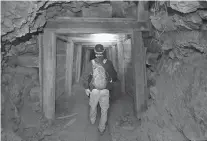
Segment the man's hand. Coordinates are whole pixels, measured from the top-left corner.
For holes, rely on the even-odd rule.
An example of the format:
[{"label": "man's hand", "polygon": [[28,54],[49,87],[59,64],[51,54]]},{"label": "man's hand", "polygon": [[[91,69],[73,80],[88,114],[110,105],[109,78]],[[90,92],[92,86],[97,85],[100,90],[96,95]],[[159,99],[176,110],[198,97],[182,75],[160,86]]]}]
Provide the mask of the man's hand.
[{"label": "man's hand", "polygon": [[85,89],[85,92],[87,96],[89,96],[91,92],[89,89]]}]

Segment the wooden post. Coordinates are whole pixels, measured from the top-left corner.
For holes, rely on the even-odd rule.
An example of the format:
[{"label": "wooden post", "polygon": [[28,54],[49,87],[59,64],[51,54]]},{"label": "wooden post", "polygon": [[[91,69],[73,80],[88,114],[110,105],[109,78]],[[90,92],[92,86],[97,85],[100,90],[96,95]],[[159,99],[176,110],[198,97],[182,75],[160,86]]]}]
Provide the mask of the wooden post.
[{"label": "wooden post", "polygon": [[[148,96],[146,90],[147,90],[146,73],[146,50],[144,47],[142,36],[142,32],[140,31],[133,31],[132,42],[132,53],[133,69],[134,73],[133,75],[135,79],[134,80],[134,90],[135,96],[134,98],[135,114],[138,119],[140,119],[141,116],[144,111],[146,110],[147,106],[147,102]],[[146,21],[147,24],[149,18],[148,9],[148,2],[146,1],[139,1],[139,3],[137,7],[137,21]]]},{"label": "wooden post", "polygon": [[84,69],[85,69],[87,64],[88,64],[90,57],[90,50],[87,48],[86,47],[85,55],[84,59],[85,57],[84,64]]},{"label": "wooden post", "polygon": [[73,73],[72,75],[73,69],[73,60],[74,48],[74,44],[72,40],[68,39],[70,41],[67,43],[66,54],[66,72],[65,87],[65,93],[69,96],[73,95],[72,94],[72,77]]},{"label": "wooden post", "polygon": [[[111,60],[112,62],[113,63],[113,61],[112,61],[112,47],[107,48],[109,49],[109,60]],[[113,64],[114,65],[114,64]]]},{"label": "wooden post", "polygon": [[121,80],[121,89],[124,94],[125,91],[125,73],[123,72],[125,72],[124,68],[125,70],[124,65],[124,53],[122,41],[118,41],[117,47],[118,51],[118,69],[119,67],[118,71],[120,75],[119,77]]},{"label": "wooden post", "polygon": [[78,83],[80,78],[81,72],[81,63],[82,59],[81,61],[82,57],[82,45],[80,44],[78,44],[76,48],[77,48],[77,54],[76,58],[77,56],[76,61],[76,78],[75,76],[76,80],[76,83]]},{"label": "wooden post", "polygon": [[140,118],[141,114],[146,110],[147,102],[145,88],[146,90],[146,72],[145,59],[146,53],[143,44],[142,37],[142,33],[137,31],[135,31],[133,32],[132,45],[132,51],[133,71],[134,71],[133,75],[135,79],[134,80],[134,91],[135,95],[134,99],[135,107],[135,111],[137,118]]},{"label": "wooden post", "polygon": [[149,7],[149,2],[147,1],[139,1],[138,5],[137,6],[137,22],[141,21],[144,22],[146,21],[147,25],[147,27],[149,27],[149,23],[147,23],[149,20],[149,9],[148,11]]},{"label": "wooden post", "polygon": [[55,115],[55,88],[56,70],[56,40],[55,35],[53,32],[46,30],[45,29],[43,36],[43,75],[43,109],[44,115],[47,119],[51,120],[54,119]]},{"label": "wooden post", "polygon": [[107,59],[108,57],[109,59],[109,48],[106,48],[105,51]]},{"label": "wooden post", "polygon": [[116,57],[116,46],[114,44],[111,49],[112,53],[112,61],[114,66],[116,70],[118,70],[117,66]]},{"label": "wooden post", "polygon": [[39,78],[40,92],[40,103],[41,111],[43,111],[43,56],[44,58],[43,53],[43,35],[41,34],[39,34],[38,39],[39,54]]}]

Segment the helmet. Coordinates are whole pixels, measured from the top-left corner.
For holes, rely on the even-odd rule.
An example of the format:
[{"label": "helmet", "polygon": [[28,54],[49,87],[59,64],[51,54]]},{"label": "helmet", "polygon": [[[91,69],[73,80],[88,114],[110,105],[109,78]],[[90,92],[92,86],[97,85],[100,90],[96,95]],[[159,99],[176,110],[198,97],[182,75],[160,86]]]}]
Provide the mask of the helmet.
[{"label": "helmet", "polygon": [[97,44],[94,49],[94,52],[98,54],[100,54],[104,53],[105,50],[103,45],[99,44]]}]

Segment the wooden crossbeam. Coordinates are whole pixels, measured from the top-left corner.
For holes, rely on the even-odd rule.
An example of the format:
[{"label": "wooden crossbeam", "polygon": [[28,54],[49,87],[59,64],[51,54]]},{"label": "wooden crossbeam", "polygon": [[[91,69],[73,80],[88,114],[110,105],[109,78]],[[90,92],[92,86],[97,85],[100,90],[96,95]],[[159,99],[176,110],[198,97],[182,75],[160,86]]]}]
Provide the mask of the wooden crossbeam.
[{"label": "wooden crossbeam", "polygon": [[[94,22],[98,21],[103,22],[114,21],[118,22],[131,21],[135,21],[138,19],[132,18],[105,18],[91,17],[57,17],[56,20],[61,21],[67,20],[81,22]],[[47,20],[50,21],[55,21],[51,19],[52,20]]]},{"label": "wooden crossbeam", "polygon": [[101,44],[105,47],[109,47],[110,46],[115,45],[118,43],[116,42],[111,42],[107,43],[103,42],[105,43],[95,42],[74,42],[76,43],[80,43],[85,46],[88,46],[95,47],[96,44]]},{"label": "wooden crossbeam", "polygon": [[[85,42],[86,43],[88,42],[88,43],[92,43],[93,42],[93,39],[92,38],[88,38],[88,37],[86,38],[85,37],[70,37],[71,40],[73,40],[74,42]],[[112,43],[113,42],[114,43],[114,42],[117,42],[117,40],[111,40],[111,41],[104,41],[104,43]],[[100,42],[96,42],[96,43],[100,43]],[[95,43],[95,42],[94,42]]]},{"label": "wooden crossbeam", "polygon": [[61,40],[66,42],[70,42],[68,39],[68,37],[57,35],[56,36],[57,38]]},{"label": "wooden crossbeam", "polygon": [[144,31],[148,31],[148,24],[144,21],[139,21],[138,23],[136,19],[130,19],[124,18],[126,19],[118,18],[79,18],[70,18],[68,19],[49,20],[48,20],[46,25],[45,28],[56,29],[81,29],[79,28],[91,29],[91,31],[92,33],[94,29],[98,29],[119,30],[132,30]]},{"label": "wooden crossbeam", "polygon": [[[84,45],[81,47],[89,49],[94,49],[95,46],[88,45]],[[111,46],[104,46],[104,48],[111,48]]]},{"label": "wooden crossbeam", "polygon": [[116,40],[112,41],[100,42],[94,42],[90,39],[92,38],[88,38],[82,37],[84,38],[80,37],[69,37],[69,38],[64,36],[58,35],[56,35],[57,38],[61,40],[66,42],[70,42],[71,40],[75,43],[84,45],[93,47],[94,46],[97,44],[101,44],[106,47],[110,47],[109,46],[117,44],[117,41]]}]

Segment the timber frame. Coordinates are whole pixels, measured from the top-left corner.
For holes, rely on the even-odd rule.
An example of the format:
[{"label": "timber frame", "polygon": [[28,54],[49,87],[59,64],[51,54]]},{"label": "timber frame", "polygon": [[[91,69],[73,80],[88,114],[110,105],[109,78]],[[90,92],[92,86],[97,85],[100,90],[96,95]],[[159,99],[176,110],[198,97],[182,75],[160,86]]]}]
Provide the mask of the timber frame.
[{"label": "timber frame", "polygon": [[[147,2],[140,1],[138,6],[137,19],[117,18],[75,18],[61,17],[57,20],[51,20],[47,21],[42,38],[42,45],[39,45],[42,47],[40,55],[40,60],[41,72],[40,76],[42,77],[41,81],[42,99],[42,107],[44,115],[47,119],[52,120],[55,118],[55,93],[56,71],[56,39],[58,35],[70,33],[115,33],[132,34],[132,61],[134,73],[133,75],[135,79],[134,80],[134,108],[136,117],[140,118],[141,113],[145,110],[147,97],[146,90],[146,77],[145,58],[146,50],[143,45],[142,36],[142,31],[149,31],[149,21],[145,18],[147,13],[146,6]],[[66,85],[67,89],[68,94],[71,92],[72,66],[72,61],[67,63],[68,72],[66,72],[66,79],[70,79]],[[74,42],[68,38],[67,51],[67,60],[73,60],[73,56]]]},{"label": "timber frame", "polygon": [[[76,66],[75,82],[78,83],[80,79],[81,71],[81,60],[82,56],[81,56],[83,47],[84,48],[93,49],[96,44],[100,42],[92,42],[88,39],[86,39],[83,37],[78,37],[80,38],[74,37],[68,37],[57,35],[56,36],[57,38],[61,40],[62,40],[68,44],[73,43],[74,49],[77,48],[77,57],[75,63],[76,63],[75,67]],[[71,95],[71,88],[72,80],[70,78],[66,77],[66,84],[68,88],[66,89],[65,90],[66,94],[67,92],[70,97]],[[103,44],[105,48],[111,48],[112,45],[116,45],[118,43],[116,42],[105,42],[101,44]],[[66,60],[66,64],[70,64],[73,66],[74,61]],[[72,72],[72,68],[68,68],[68,65],[66,66],[66,70],[71,70]],[[71,72],[70,71],[65,74],[67,75],[68,73],[71,74]],[[67,55],[73,56],[72,52],[71,54],[69,54]],[[113,57],[109,56],[111,60],[111,58]]]}]

